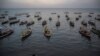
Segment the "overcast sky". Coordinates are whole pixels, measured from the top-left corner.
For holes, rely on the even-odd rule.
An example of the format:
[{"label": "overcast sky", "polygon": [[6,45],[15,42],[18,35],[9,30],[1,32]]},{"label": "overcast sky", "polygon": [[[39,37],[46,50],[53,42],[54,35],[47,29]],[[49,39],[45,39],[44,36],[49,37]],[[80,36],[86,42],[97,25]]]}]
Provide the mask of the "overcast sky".
[{"label": "overcast sky", "polygon": [[100,8],[100,0],[0,0],[0,7],[3,8]]}]

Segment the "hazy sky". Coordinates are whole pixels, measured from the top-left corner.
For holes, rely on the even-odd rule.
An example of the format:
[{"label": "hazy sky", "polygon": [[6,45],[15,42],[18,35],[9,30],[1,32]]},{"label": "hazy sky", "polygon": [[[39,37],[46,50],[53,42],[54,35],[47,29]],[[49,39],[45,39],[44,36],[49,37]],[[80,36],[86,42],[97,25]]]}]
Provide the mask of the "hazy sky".
[{"label": "hazy sky", "polygon": [[100,0],[0,0],[0,7],[3,8],[1,7],[6,8],[100,8]]}]

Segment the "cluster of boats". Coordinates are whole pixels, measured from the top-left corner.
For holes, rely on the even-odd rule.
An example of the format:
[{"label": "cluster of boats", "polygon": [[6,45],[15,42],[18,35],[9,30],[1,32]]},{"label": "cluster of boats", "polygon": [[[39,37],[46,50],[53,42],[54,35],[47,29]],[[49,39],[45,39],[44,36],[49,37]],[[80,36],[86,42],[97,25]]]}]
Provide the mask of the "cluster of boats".
[{"label": "cluster of boats", "polygon": [[[21,33],[22,40],[26,39],[28,37],[32,34],[32,30],[29,26],[33,25],[35,22],[33,21],[29,21],[25,20],[21,21],[20,19],[17,19],[17,17],[10,17],[7,19],[5,19],[5,16],[9,15],[7,14],[2,14],[2,16],[0,16],[0,19],[4,19],[1,21],[2,26],[4,24],[10,23],[8,24],[14,24],[19,23],[19,25],[25,25],[29,27],[27,28],[23,31]],[[91,20],[87,22],[83,20],[82,22],[81,20],[81,25],[84,27],[80,27],[79,32],[82,36],[89,38],[91,37],[91,32],[93,32],[93,33],[98,35],[100,38],[100,30],[99,30],[95,28],[91,28],[91,31],[89,31],[86,29],[84,28],[88,26],[88,24],[95,27],[96,26],[94,21],[92,20]],[[50,38],[52,34],[50,29],[49,29],[47,25],[47,21],[45,20],[43,20],[42,25],[44,28],[44,33],[43,31],[44,36],[48,38],[49,39]],[[0,29],[0,38],[2,38],[12,34],[14,31],[12,29],[8,28],[6,29]],[[74,28],[75,24],[73,20],[72,22],[69,16],[67,11],[65,17],[68,22],[69,20],[69,24],[72,28],[73,26]],[[38,21],[42,20],[42,17],[40,16],[40,12],[38,12],[34,15],[35,19],[36,17]],[[60,27],[61,23],[60,25],[60,21],[59,18],[60,20],[60,15],[57,15],[58,20],[57,21],[55,25],[56,27]],[[82,18],[81,14],[83,13],[77,12],[74,13],[79,15],[74,19],[77,21],[81,18]],[[16,16],[26,15],[24,16],[29,17],[31,16],[27,13],[22,13],[20,14],[16,14]],[[97,17],[95,17],[95,21],[96,20],[100,21],[100,15],[97,15]],[[47,20],[52,21],[53,20],[52,17],[48,17],[50,18]],[[90,17],[92,17],[92,15],[90,15],[95,13],[91,13],[87,16]],[[56,13],[50,13],[53,14],[58,14]]]}]

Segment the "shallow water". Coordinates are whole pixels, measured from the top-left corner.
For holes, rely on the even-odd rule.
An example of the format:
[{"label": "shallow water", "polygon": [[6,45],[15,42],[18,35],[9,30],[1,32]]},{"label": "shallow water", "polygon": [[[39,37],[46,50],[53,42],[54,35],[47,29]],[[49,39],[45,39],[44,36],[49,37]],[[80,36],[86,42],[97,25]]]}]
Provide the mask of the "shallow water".
[{"label": "shallow water", "polygon": [[[7,16],[13,16],[17,13],[29,13],[31,16],[28,18],[27,18],[24,16],[18,16],[18,19],[23,20],[34,20],[35,22],[35,24],[29,27],[33,28],[32,29],[32,35],[23,41],[21,41],[21,36],[20,38],[21,31],[23,31],[26,27],[25,25],[21,26],[18,23],[14,25],[9,26],[9,24],[5,24],[5,26],[8,26],[12,28],[13,30],[14,28],[14,33],[8,37],[4,38],[5,39],[0,40],[0,56],[33,56],[31,55],[36,54],[38,56],[99,56],[100,54],[100,38],[96,35],[92,33],[91,34],[91,40],[89,40],[86,38],[80,35],[78,31],[79,31],[79,27],[81,26],[81,21],[84,20],[88,21],[89,20],[94,20],[94,17],[98,14],[100,14],[100,13],[99,9],[5,9],[1,9],[0,12],[2,13],[7,10],[9,15]],[[42,22],[43,20],[47,20],[48,25],[51,30],[52,30],[52,34],[53,34],[51,38],[48,40],[45,36],[44,38],[43,31]],[[74,21],[75,23],[75,27],[70,27],[69,25],[69,21],[66,20],[64,12],[66,12],[66,11],[70,13],[68,14],[71,19],[71,21]],[[37,18],[34,18],[35,12],[39,12],[37,11],[41,12],[40,16],[41,15],[43,19],[41,21],[37,21]],[[62,16],[60,18],[61,26],[58,28],[57,29],[55,25],[57,21],[57,15],[58,15]],[[73,13],[76,12],[82,12],[82,17],[79,21],[75,21],[75,18],[79,15]],[[100,30],[100,21],[95,20],[96,26],[96,28]],[[93,12],[95,13],[92,18],[89,18],[88,16],[89,12]],[[51,22],[47,19],[50,17],[52,17],[53,20]],[[58,14],[51,14],[52,12],[56,12]],[[87,28],[90,29],[90,27]],[[0,26],[2,26],[1,24]],[[89,24],[88,26],[90,26]]]}]

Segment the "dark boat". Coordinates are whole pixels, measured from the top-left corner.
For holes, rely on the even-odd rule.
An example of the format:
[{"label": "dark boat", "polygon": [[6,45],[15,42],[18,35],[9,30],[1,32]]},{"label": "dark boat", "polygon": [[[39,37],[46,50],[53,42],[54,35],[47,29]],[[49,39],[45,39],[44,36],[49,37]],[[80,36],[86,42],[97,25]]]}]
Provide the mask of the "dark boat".
[{"label": "dark boat", "polygon": [[56,16],[59,18],[60,18],[60,15]]},{"label": "dark boat", "polygon": [[29,28],[25,29],[23,32],[22,30],[21,36],[22,40],[24,40],[32,34],[32,32],[31,28]]},{"label": "dark boat", "polygon": [[3,30],[1,28],[0,31],[0,39],[8,36],[12,34],[13,32],[13,30],[8,28]]},{"label": "dark boat", "polygon": [[83,36],[88,38],[92,37],[90,35],[90,32],[81,27],[80,28],[79,33]]},{"label": "dark boat", "polygon": [[47,23],[45,19],[42,23],[42,26],[46,25]]},{"label": "dark boat", "polygon": [[60,21],[57,21],[56,23],[56,27],[59,27],[60,25]]},{"label": "dark boat", "polygon": [[53,18],[49,17],[49,21],[53,20],[51,19]]},{"label": "dark boat", "polygon": [[27,24],[27,21],[22,21],[18,24],[21,25]]},{"label": "dark boat", "polygon": [[39,17],[39,15],[34,15],[34,17]]},{"label": "dark boat", "polygon": [[40,21],[42,18],[43,17],[38,17],[38,21]]},{"label": "dark boat", "polygon": [[95,23],[92,21],[88,21],[88,25],[89,24],[93,26],[95,26]]},{"label": "dark boat", "polygon": [[14,20],[18,18],[15,17],[10,17],[9,20]]},{"label": "dark boat", "polygon": [[94,28],[91,29],[92,32],[100,37],[100,30],[98,30]]},{"label": "dark boat", "polygon": [[95,17],[96,20],[100,21],[100,17]]},{"label": "dark boat", "polygon": [[4,22],[3,20],[1,24],[5,24],[9,22],[8,20],[4,20]]},{"label": "dark boat", "polygon": [[76,20],[77,21],[80,19],[77,17]]},{"label": "dark boat", "polygon": [[12,24],[15,24],[19,22],[20,22],[19,18],[18,20],[12,20],[8,23]]},{"label": "dark boat", "polygon": [[87,22],[83,21],[81,23],[82,25],[87,27]]},{"label": "dark boat", "polygon": [[27,22],[27,24],[25,25],[30,26],[34,24],[34,21],[30,21],[32,22]]},{"label": "dark boat", "polygon": [[70,20],[69,16],[68,18],[67,16],[66,20]]},{"label": "dark boat", "polygon": [[92,15],[88,15],[88,17],[92,17]]},{"label": "dark boat", "polygon": [[71,21],[69,22],[70,26],[74,27],[74,22]]}]

